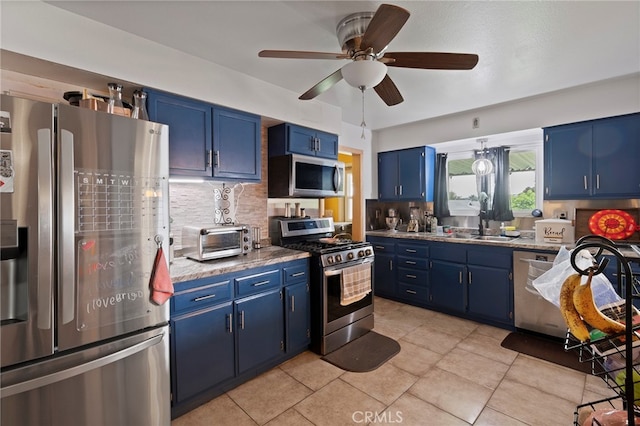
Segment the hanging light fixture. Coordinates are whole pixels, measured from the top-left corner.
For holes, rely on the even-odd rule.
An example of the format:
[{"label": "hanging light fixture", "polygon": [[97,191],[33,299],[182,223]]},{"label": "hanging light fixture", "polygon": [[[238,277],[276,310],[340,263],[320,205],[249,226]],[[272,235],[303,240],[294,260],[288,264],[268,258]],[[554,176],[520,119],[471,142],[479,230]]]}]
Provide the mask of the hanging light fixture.
[{"label": "hanging light fixture", "polygon": [[481,149],[480,158],[476,159],[473,163],[471,167],[473,173],[477,176],[482,176],[489,175],[493,170],[493,165],[491,161],[485,157],[485,144],[488,139],[484,138],[483,139],[479,139],[476,141],[481,143]]}]

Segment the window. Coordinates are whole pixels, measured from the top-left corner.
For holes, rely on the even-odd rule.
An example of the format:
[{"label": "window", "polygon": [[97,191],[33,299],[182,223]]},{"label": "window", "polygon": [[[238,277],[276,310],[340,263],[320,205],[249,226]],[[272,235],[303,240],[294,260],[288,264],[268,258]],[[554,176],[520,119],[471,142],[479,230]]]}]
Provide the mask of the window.
[{"label": "window", "polygon": [[[516,135],[489,137],[489,147],[502,146],[510,146],[509,156],[510,174],[511,207],[515,216],[528,216],[535,207],[541,208],[543,199],[542,172],[543,159],[542,154],[542,133],[540,129],[535,129],[522,136]],[[439,152],[447,152],[449,146],[453,152],[449,152],[447,164],[448,180],[449,209],[452,216],[475,216],[479,214],[478,190],[476,177],[471,170],[471,166],[474,160],[473,155],[473,150],[478,148],[476,139],[442,144],[437,146]],[[492,198],[493,188],[489,188],[489,194]]]}]

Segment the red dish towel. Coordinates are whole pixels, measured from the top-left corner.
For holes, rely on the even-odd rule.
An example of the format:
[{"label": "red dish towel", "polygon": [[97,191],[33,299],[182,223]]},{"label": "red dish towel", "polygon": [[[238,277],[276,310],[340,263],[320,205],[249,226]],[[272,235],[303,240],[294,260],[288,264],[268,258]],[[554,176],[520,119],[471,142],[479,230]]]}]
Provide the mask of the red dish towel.
[{"label": "red dish towel", "polygon": [[157,252],[153,268],[150,282],[151,286],[151,300],[158,305],[164,304],[173,294],[174,290],[169,271],[162,247],[160,247]]}]

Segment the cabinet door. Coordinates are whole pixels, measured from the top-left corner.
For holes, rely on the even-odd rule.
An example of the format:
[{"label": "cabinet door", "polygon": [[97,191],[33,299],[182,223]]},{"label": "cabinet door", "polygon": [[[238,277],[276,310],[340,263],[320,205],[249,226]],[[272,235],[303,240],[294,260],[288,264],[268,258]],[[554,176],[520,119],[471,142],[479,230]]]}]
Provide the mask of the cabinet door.
[{"label": "cabinet door", "polygon": [[238,351],[238,373],[242,374],[259,365],[282,355],[284,348],[284,320],[282,294],[280,288],[235,301],[235,308]]},{"label": "cabinet door", "polygon": [[592,174],[592,127],[590,123],[578,123],[580,124],[568,125],[545,129],[544,152],[544,169],[545,199],[565,199],[584,198],[589,195],[592,188],[591,178]]},{"label": "cabinet door", "polygon": [[398,157],[397,152],[383,152],[378,154],[378,199],[382,201],[385,200],[397,200],[398,196]]},{"label": "cabinet door", "polygon": [[288,125],[288,151],[291,153],[295,153],[315,156],[316,151],[315,150],[316,144],[315,140],[316,136],[316,131],[311,129],[306,128],[293,125]]},{"label": "cabinet door", "polygon": [[196,176],[210,177],[212,172],[209,156],[211,149],[212,134],[211,121],[211,106],[205,103],[148,90],[148,111],[151,120],[169,125],[169,166],[171,175]]},{"label": "cabinet door", "polygon": [[374,294],[378,296],[388,297],[392,298],[396,296],[396,290],[395,255],[376,252],[375,254],[374,269]]},{"label": "cabinet door", "polygon": [[337,159],[338,155],[338,135],[317,131],[316,134],[317,141],[316,152],[316,156],[326,158],[333,159]]},{"label": "cabinet door", "polygon": [[309,284],[305,281],[285,287],[286,332],[286,350],[289,352],[305,348],[310,344],[310,309]]},{"label": "cabinet door", "polygon": [[225,178],[257,181],[261,181],[261,138],[260,117],[238,111],[215,107],[213,111],[213,151],[214,161],[213,176],[219,178]]},{"label": "cabinet door", "polygon": [[424,150],[420,148],[418,149],[402,150],[398,152],[398,198],[402,200],[408,200],[423,199],[425,196],[425,163]]},{"label": "cabinet door", "polygon": [[595,121],[593,125],[594,184],[594,195],[600,197],[640,197],[640,167],[638,163],[640,156],[640,114],[628,115]]},{"label": "cabinet door", "polygon": [[235,367],[234,358],[234,336],[232,327],[233,313],[233,307],[231,303],[227,303],[177,317],[171,321],[172,364],[172,381],[174,385],[175,402],[181,402],[234,376]]},{"label": "cabinet door", "polygon": [[504,323],[513,324],[512,306],[510,270],[501,268],[495,268],[483,266],[468,265],[468,313],[475,314]]},{"label": "cabinet door", "polygon": [[437,260],[431,260],[430,293],[429,301],[432,305],[452,311],[461,313],[465,311],[465,297],[464,297],[466,281],[465,275],[465,266],[457,263]]}]

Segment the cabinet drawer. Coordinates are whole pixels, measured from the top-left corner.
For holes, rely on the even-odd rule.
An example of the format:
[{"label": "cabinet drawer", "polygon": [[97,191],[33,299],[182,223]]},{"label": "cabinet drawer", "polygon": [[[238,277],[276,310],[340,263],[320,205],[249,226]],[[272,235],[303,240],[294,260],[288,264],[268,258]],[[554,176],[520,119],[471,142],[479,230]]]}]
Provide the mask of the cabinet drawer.
[{"label": "cabinet drawer", "polygon": [[375,252],[378,253],[378,252],[392,254],[395,252],[395,242],[385,239],[384,240],[371,238],[369,241],[372,245]]},{"label": "cabinet drawer", "polygon": [[401,283],[398,286],[398,297],[408,300],[418,302],[424,303],[428,301],[428,288],[424,287],[409,285]]},{"label": "cabinet drawer", "polygon": [[438,243],[431,246],[430,255],[431,259],[442,260],[459,263],[466,263],[467,259],[467,245],[444,243]]},{"label": "cabinet drawer", "polygon": [[281,281],[280,276],[280,269],[263,272],[253,275],[237,278],[235,280],[237,296],[243,296],[280,286]]},{"label": "cabinet drawer", "polygon": [[429,277],[429,272],[425,270],[411,269],[407,268],[399,267],[397,273],[397,278],[398,282],[408,284],[427,287],[428,283]]},{"label": "cabinet drawer", "polygon": [[411,244],[399,243],[397,246],[397,256],[408,256],[420,258],[429,258],[429,247],[426,245]]},{"label": "cabinet drawer", "polygon": [[177,312],[187,310],[194,310],[221,302],[230,300],[233,295],[232,291],[231,280],[226,280],[194,288],[181,292],[176,293],[173,299],[174,309]]},{"label": "cabinet drawer", "polygon": [[477,248],[470,248],[467,252],[467,263],[469,264],[503,268],[510,269],[512,268],[513,252],[510,248],[499,248],[484,246]]},{"label": "cabinet drawer", "polygon": [[428,262],[429,262],[427,258],[418,258],[401,256],[399,255],[397,259],[398,267],[416,268],[417,269],[428,270]]},{"label": "cabinet drawer", "polygon": [[298,282],[305,281],[308,279],[308,275],[309,273],[306,260],[283,268],[284,276],[284,281],[285,285]]}]

